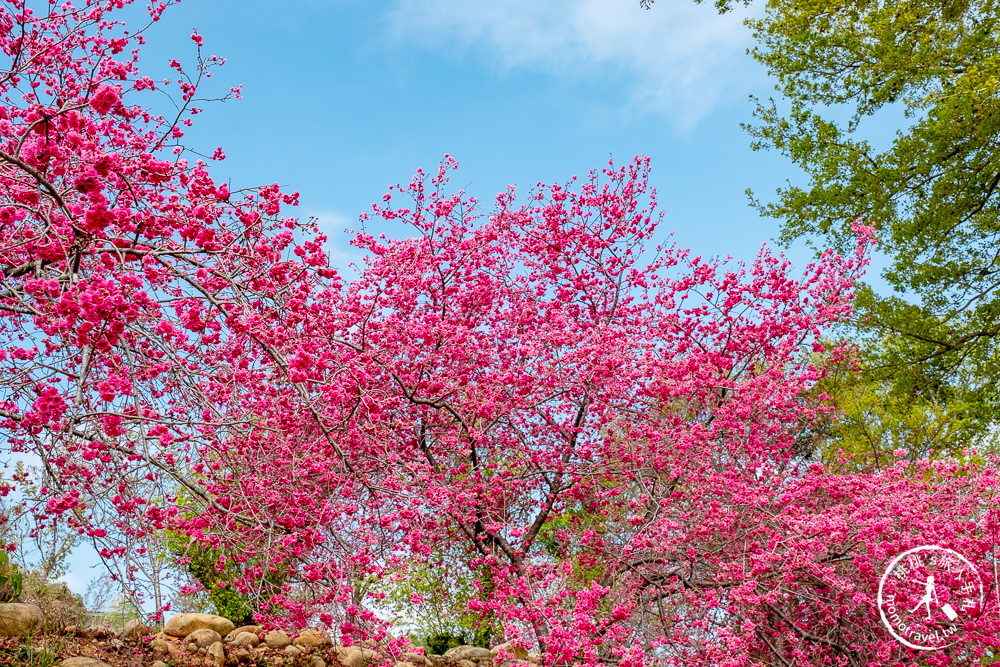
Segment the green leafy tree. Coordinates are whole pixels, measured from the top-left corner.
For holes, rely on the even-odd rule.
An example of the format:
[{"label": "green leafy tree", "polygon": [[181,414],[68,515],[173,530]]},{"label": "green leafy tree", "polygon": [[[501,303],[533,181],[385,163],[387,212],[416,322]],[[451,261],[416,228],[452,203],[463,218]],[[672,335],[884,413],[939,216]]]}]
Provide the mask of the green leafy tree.
[{"label": "green leafy tree", "polygon": [[[886,290],[858,284],[857,317],[852,329],[841,332],[861,345],[861,375],[840,372],[831,376],[816,391],[830,394],[843,416],[822,431],[803,434],[814,456],[845,469],[878,467],[895,449],[906,449],[910,458],[933,452],[959,453],[964,446],[987,446],[1000,396],[993,379],[1000,373],[1000,30],[997,1],[991,0],[905,0],[901,1],[767,0],[761,14],[747,21],[757,41],[752,53],[776,79],[777,100],[757,101],[755,122],[746,125],[755,149],[780,151],[805,173],[801,182],[788,182],[772,200],[752,199],[763,214],[783,220],[781,239],[786,245],[803,238],[821,248],[853,244],[852,222],[858,218],[877,227]],[[714,4],[722,13],[751,0],[717,0]],[[641,0],[640,5],[650,9],[652,0]]]},{"label": "green leafy tree", "polygon": [[[187,574],[199,583],[203,589],[202,593],[207,596],[217,614],[229,619],[238,626],[253,623],[253,616],[259,610],[256,600],[252,595],[241,593],[232,582],[243,576],[245,565],[240,564],[220,550],[207,548],[176,533],[167,531],[166,539],[169,550],[182,562]],[[283,576],[273,573],[264,577],[265,590],[278,591],[283,583]]]},{"label": "green leafy tree", "polygon": [[802,433],[801,451],[822,462],[828,470],[847,473],[874,472],[892,466],[902,456],[912,461],[943,456],[963,459],[966,448],[974,448],[983,453],[994,448],[994,438],[984,427],[991,417],[983,404],[962,387],[947,387],[944,393],[926,392],[916,396],[871,373],[859,373],[854,364],[840,363],[831,366],[830,373],[818,383],[813,391],[816,398],[823,397],[834,409],[822,424]]},{"label": "green leafy tree", "polygon": [[424,562],[410,562],[404,570],[381,581],[379,585],[386,596],[383,603],[387,610],[399,619],[402,625],[408,627],[417,641],[435,654],[443,654],[447,649],[466,644],[488,648],[492,639],[501,635],[502,630],[491,614],[469,610],[468,605],[480,589],[487,595],[492,587],[489,572],[484,568],[469,568],[467,554],[463,554],[458,543],[443,544]]},{"label": "green leafy tree", "polygon": [[[787,244],[803,238],[821,247],[853,244],[852,222],[859,218],[877,227],[886,290],[859,284],[855,328],[845,334],[861,343],[862,376],[834,375],[821,387],[846,414],[826,432],[806,435],[826,439],[813,453],[839,464],[840,450],[855,458],[850,465],[871,466],[898,447],[916,453],[956,451],[967,445],[985,446],[991,432],[992,415],[1000,403],[994,380],[1000,370],[1000,99],[1000,18],[995,0],[905,0],[901,1],[767,0],[762,13],[747,21],[758,43],[751,53],[777,80],[778,100],[758,101],[754,122],[746,125],[756,149],[778,150],[805,173],[802,182],[788,182],[773,200],[752,200],[763,214],[783,220],[781,239]],[[714,4],[722,13],[750,0],[717,0]]]},{"label": "green leafy tree", "polygon": [[[786,243],[804,237],[839,246],[848,242],[851,221],[858,218],[875,225],[887,265],[882,275],[893,293],[882,294],[861,286],[858,324],[865,344],[866,373],[877,384],[888,384],[924,401],[922,409],[929,409],[935,401],[952,410],[950,393],[960,397],[957,409],[964,412],[981,400],[996,407],[999,399],[992,380],[1000,370],[1000,229],[998,202],[1000,178],[1000,98],[998,84],[1000,21],[994,0],[916,0],[884,2],[770,0],[762,17],[748,21],[758,42],[752,54],[775,75],[782,100],[758,104],[756,124],[748,126],[757,149],[777,149],[805,171],[808,183],[781,188],[773,202],[756,202],[763,213],[784,220],[782,238]],[[891,141],[884,141],[886,124],[897,130]]]},{"label": "green leafy tree", "polygon": [[184,559],[188,573],[201,584],[212,603],[217,614],[229,619],[237,626],[251,623],[255,608],[248,596],[240,593],[232,585],[232,580],[237,576],[231,565],[220,570],[216,567],[221,554],[215,550],[203,548],[196,542],[189,543],[180,536],[171,533],[168,539],[169,547],[174,554]]}]

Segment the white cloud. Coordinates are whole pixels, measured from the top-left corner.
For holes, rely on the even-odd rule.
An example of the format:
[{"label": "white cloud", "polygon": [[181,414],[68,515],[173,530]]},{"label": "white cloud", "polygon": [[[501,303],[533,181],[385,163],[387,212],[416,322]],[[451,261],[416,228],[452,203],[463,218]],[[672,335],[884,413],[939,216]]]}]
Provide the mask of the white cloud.
[{"label": "white cloud", "polygon": [[681,129],[690,126],[720,102],[746,98],[748,78],[760,75],[745,52],[752,39],[743,23],[747,11],[718,15],[710,1],[697,6],[692,0],[660,0],[649,12],[640,8],[638,0],[400,0],[388,17],[392,38],[448,51],[456,47],[484,49],[500,69],[531,68],[601,86],[601,77],[614,77],[625,85],[627,98],[619,101],[622,112],[667,113]]}]

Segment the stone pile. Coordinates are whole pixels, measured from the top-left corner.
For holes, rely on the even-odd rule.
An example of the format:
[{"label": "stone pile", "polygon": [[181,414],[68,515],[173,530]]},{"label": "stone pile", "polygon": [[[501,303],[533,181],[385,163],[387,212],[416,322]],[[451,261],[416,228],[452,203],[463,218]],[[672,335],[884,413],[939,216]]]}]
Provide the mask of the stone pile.
[{"label": "stone pile", "polygon": [[[175,659],[183,655],[204,657],[218,667],[243,664],[262,664],[277,667],[288,664],[302,665],[306,667],[328,667],[322,654],[330,650],[342,667],[365,667],[383,662],[385,656],[371,643],[346,647],[333,645],[327,637],[313,630],[304,630],[294,637],[280,630],[266,632],[259,626],[252,625],[236,628],[225,618],[208,614],[180,614],[171,618],[162,631],[151,640],[150,648],[165,660]],[[395,667],[493,667],[501,651],[509,658],[541,664],[539,657],[507,644],[493,649],[463,646],[451,649],[442,656],[407,653],[395,662]],[[126,628],[125,634],[135,635],[135,628]]]},{"label": "stone pile", "polygon": [[[90,643],[122,651],[129,646],[145,645],[147,657],[140,664],[155,667],[166,667],[170,664],[203,665],[210,667],[237,667],[243,665],[265,665],[269,667],[372,667],[386,662],[387,655],[371,642],[346,647],[333,645],[327,636],[313,630],[305,630],[293,636],[279,630],[265,632],[259,625],[235,626],[230,620],[211,614],[186,613],[173,616],[159,633],[151,636],[151,631],[138,620],[129,621],[118,635],[105,627],[79,628],[67,625],[63,633],[89,638]],[[393,660],[394,667],[517,667],[532,667],[541,663],[539,656],[506,644],[491,649],[463,646],[450,649],[443,655],[427,655],[417,652],[407,653]],[[45,615],[34,605],[10,603],[0,605],[0,636],[16,637],[45,632]],[[70,657],[58,663],[58,667],[111,667],[95,657]]]},{"label": "stone pile", "polygon": [[325,660],[319,655],[317,650],[330,643],[318,633],[307,630],[292,638],[282,630],[263,633],[261,626],[251,625],[236,628],[229,619],[209,614],[187,613],[175,615],[168,621],[162,632],[153,637],[148,646],[155,654],[162,657],[161,663],[184,656],[201,657],[219,667],[229,664],[258,663],[266,656],[267,664],[282,665],[285,661],[281,658],[295,659],[301,656],[309,656],[303,664],[309,667],[327,667]]}]

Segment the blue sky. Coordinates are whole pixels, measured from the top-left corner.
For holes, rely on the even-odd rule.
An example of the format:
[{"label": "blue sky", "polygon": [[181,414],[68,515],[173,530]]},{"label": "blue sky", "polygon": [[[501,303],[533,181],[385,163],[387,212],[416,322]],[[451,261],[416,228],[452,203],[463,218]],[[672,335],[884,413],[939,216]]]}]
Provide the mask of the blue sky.
[{"label": "blue sky", "polygon": [[[771,96],[774,84],[746,52],[751,43],[744,10],[721,16],[710,6],[683,0],[659,0],[651,12],[640,9],[637,0],[395,0],[380,2],[351,0],[183,0],[149,31],[141,62],[144,73],[162,79],[171,57],[190,63],[195,53],[191,27],[204,36],[204,53],[224,56],[229,62],[210,79],[216,93],[242,83],[244,100],[207,106],[186,140],[206,153],[222,145],[228,158],[212,167],[215,177],[243,187],[277,182],[301,193],[300,216],[317,216],[332,240],[334,261],[343,265],[351,255],[344,231],[392,184],[407,183],[416,168],[433,169],[446,152],[462,163],[451,184],[486,202],[513,183],[523,192],[538,181],[561,182],[604,166],[610,157],[623,164],[640,152],[653,158],[652,182],[667,214],[661,231],[697,254],[750,260],[777,231],[777,221],[761,218],[747,205],[746,187],[764,196],[798,172],[778,154],[753,152],[739,122],[748,121],[753,108],[748,96]],[[67,583],[77,593],[98,573],[95,555],[82,548],[74,554]],[[800,266],[809,256],[802,250],[791,254]]]},{"label": "blue sky", "polygon": [[393,183],[406,183],[416,168],[433,169],[446,152],[462,163],[452,183],[487,203],[510,183],[524,190],[537,181],[560,182],[603,166],[610,156],[622,164],[639,152],[653,157],[653,181],[667,215],[663,229],[698,254],[751,258],[778,227],[747,206],[746,187],[766,195],[796,171],[776,153],[753,153],[739,123],[750,118],[749,94],[770,96],[773,84],[746,52],[752,41],[741,12],[719,16],[711,5],[661,0],[651,12],[640,9],[637,0],[482,0],[395,0],[379,3],[344,0],[185,1],[169,10],[150,34],[143,61],[146,73],[159,74],[170,57],[193,59],[192,26],[204,36],[205,52],[229,59],[211,80],[217,91],[242,83],[244,100],[209,106],[187,139],[208,152],[221,144],[228,157],[212,171],[240,186],[277,182],[302,194],[300,214],[318,216],[335,246],[334,255],[349,249],[342,233]]}]

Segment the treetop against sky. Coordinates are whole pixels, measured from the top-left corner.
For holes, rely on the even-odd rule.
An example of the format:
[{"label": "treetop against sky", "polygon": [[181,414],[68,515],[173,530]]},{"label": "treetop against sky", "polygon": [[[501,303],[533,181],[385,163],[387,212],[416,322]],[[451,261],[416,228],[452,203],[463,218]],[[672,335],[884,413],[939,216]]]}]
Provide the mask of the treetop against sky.
[{"label": "treetop against sky", "polygon": [[[146,49],[163,16],[185,11],[165,2],[121,14],[153,27],[122,37],[118,1],[26,7],[18,1],[1,5],[0,41],[11,62],[0,82],[2,236],[0,240],[0,428],[10,454],[37,456],[44,469],[36,514],[80,531],[116,569],[127,592],[151,602],[156,619],[173,604],[157,573],[171,539],[198,545],[261,622],[289,627],[321,624],[345,642],[386,637],[392,622],[378,614],[384,586],[455,551],[478,584],[468,606],[507,638],[542,650],[548,663],[714,665],[726,660],[861,664],[913,656],[871,617],[886,559],[930,541],[960,550],[971,561],[989,563],[997,543],[996,466],[971,448],[956,458],[911,457],[900,447],[878,468],[838,475],[813,456],[808,441],[832,410],[812,389],[854,350],[825,336],[852,315],[855,286],[869,262],[876,227],[856,218],[840,245],[799,266],[765,247],[745,263],[718,260],[666,242],[661,204],[677,183],[658,189],[643,151],[479,195],[447,148],[400,186],[385,186],[341,251],[366,257],[355,272],[330,264],[325,227],[295,213],[324,186],[362,187],[347,174],[392,170],[403,156],[379,150],[414,136],[413,153],[450,141],[440,75],[394,66],[386,86],[343,97],[378,121],[343,129],[318,57],[260,72],[272,83],[308,70],[312,103],[271,108],[240,127],[198,126],[212,100],[250,97],[254,84],[218,83],[224,61],[209,49],[205,28]],[[691,46],[640,61],[654,36],[627,8],[594,3],[561,6],[575,31],[543,30],[559,17],[526,5],[520,15],[467,11],[456,3],[400,4],[374,18],[352,2],[332,7],[392,38],[427,62],[464,54],[478,63],[452,102],[479,97],[474,74],[501,81],[493,131],[464,136],[491,146],[516,181],[536,156],[561,155],[544,168],[563,167],[556,119],[578,139],[630,143],[607,128],[668,126],[671,146],[698,139],[698,127],[725,117],[724,93],[696,81],[730,33],[702,22],[696,8],[667,14],[675,27],[702,34]],[[951,647],[934,660],[979,658],[996,640],[1000,618],[963,604],[969,646]],[[280,38],[318,7],[271,20],[273,43],[302,44]],[[548,99],[555,111],[513,121],[520,100]],[[623,101],[602,111],[588,95],[605,82]],[[175,42],[193,53],[155,70],[158,53]],[[924,637],[938,626],[929,613],[907,620]],[[706,205],[675,228],[685,231],[714,216]],[[353,155],[345,131],[370,145]],[[235,156],[252,145],[253,168]],[[950,569],[940,584],[961,585]],[[425,35],[450,38],[447,50]],[[426,96],[407,99],[408,84]]]},{"label": "treetop against sky", "polygon": [[241,83],[244,98],[227,108],[209,106],[189,135],[192,142],[224,146],[228,158],[219,171],[241,182],[279,181],[302,194],[302,214],[316,215],[343,263],[354,257],[339,232],[355,225],[389,184],[405,182],[414,168],[435,165],[446,152],[462,163],[462,187],[484,201],[513,183],[521,187],[560,180],[615,158],[617,162],[641,153],[653,157],[652,183],[659,189],[667,217],[662,232],[700,253],[750,259],[778,227],[748,207],[744,188],[770,191],[787,177],[787,163],[764,153],[753,153],[739,125],[750,113],[749,94],[767,94],[771,86],[762,69],[744,53],[751,43],[740,12],[719,16],[711,6],[668,2],[647,13],[630,0],[480,3],[474,6],[448,0],[375,4],[359,2],[296,2],[290,6],[264,0],[246,3],[183,3],[166,13],[143,57],[144,67],[157,72],[171,57],[181,58],[192,25],[204,35],[208,51],[227,57],[227,64],[211,82],[220,91]]}]

